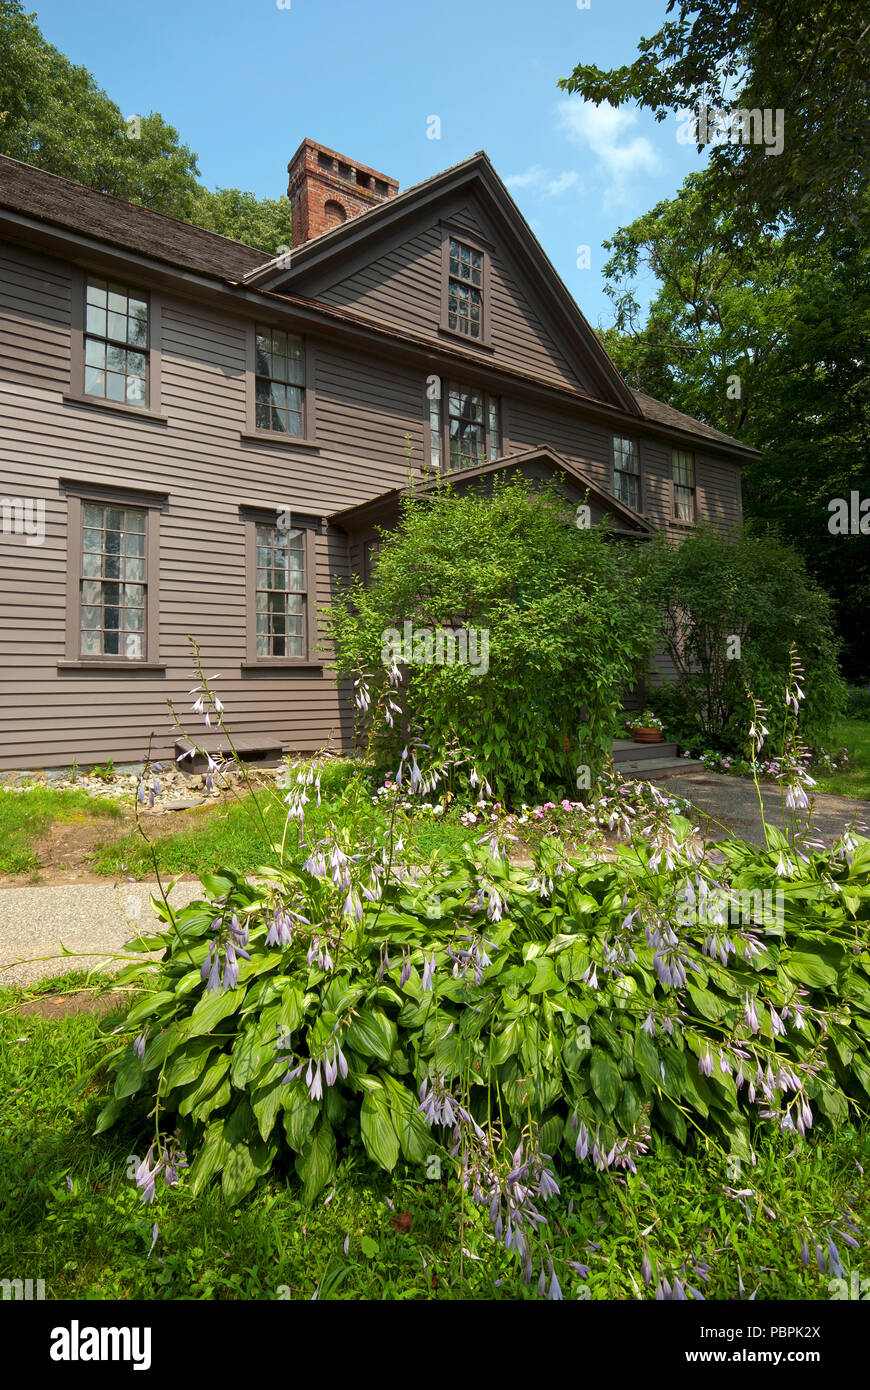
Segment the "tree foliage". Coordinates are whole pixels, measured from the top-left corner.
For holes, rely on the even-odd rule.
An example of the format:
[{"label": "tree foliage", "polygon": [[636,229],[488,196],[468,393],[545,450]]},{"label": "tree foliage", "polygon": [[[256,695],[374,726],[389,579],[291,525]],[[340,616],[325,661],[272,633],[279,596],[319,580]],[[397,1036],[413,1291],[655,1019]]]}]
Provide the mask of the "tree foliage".
[{"label": "tree foliage", "polygon": [[705,745],[731,752],[743,752],[748,715],[748,689],[770,709],[771,751],[783,753],[786,673],[792,644],[796,646],[806,673],[805,698],[801,711],[801,731],[806,742],[823,743],[845,701],[845,688],[839,674],[829,598],[807,578],[800,556],[770,537],[745,533],[728,536],[702,525],[676,547],[660,537],[645,556],[648,585],[663,607],[665,646],[677,672],[678,706],[686,740],[701,737]]},{"label": "tree foliage", "polygon": [[622,694],[645,663],[655,638],[658,616],[636,573],[636,556],[630,547],[614,543],[603,529],[578,530],[573,514],[552,487],[538,492],[522,479],[496,481],[491,497],[443,490],[433,499],[408,501],[396,532],[386,534],[371,586],[356,581],[326,612],[326,628],[336,644],[337,664],[342,673],[370,672],[375,689],[387,679],[384,661],[385,635],[409,623],[414,631],[483,630],[488,634],[488,670],[483,674],[470,664],[409,663],[405,669],[402,700],[410,726],[397,726],[383,750],[393,756],[413,732],[438,755],[459,740],[500,793],[519,799],[559,784],[574,786],[578,762],[594,766],[609,743],[613,718]]},{"label": "tree foliage", "polygon": [[[854,678],[868,678],[866,616],[870,603],[870,556],[866,536],[831,534],[829,504],[865,484],[870,441],[870,275],[868,271],[869,200],[864,201],[859,228],[826,237],[810,250],[794,235],[757,230],[751,238],[738,238],[732,208],[718,200],[709,173],[689,177],[675,199],[665,200],[616,234],[606,245],[611,254],[605,268],[616,311],[615,326],[604,335],[604,344],[630,383],[762,450],[763,458],[743,468],[743,497],[746,516],[772,526],[803,553],[812,574],[835,598],[837,624],[845,641],[847,669]],[[644,319],[635,288],[650,269],[660,284]]]},{"label": "tree foliage", "polygon": [[767,155],[762,144],[725,143],[711,148],[711,169],[719,198],[734,209],[735,220],[747,230],[759,223],[775,228],[785,217],[812,239],[823,229],[854,223],[870,174],[870,34],[865,11],[852,0],[786,0],[668,0],[668,19],[655,34],[639,40],[633,63],[605,70],[593,64],[580,64],[559,85],[595,103],[638,103],[663,121],[668,112],[708,107],[783,110],[786,125],[782,154]]},{"label": "tree foliage", "polygon": [[211,192],[198,183],[197,157],[158,112],[140,113],[134,121],[125,116],[85,67],[75,65],[44,39],[33,18],[23,11],[21,0],[0,0],[0,153],[84,185],[201,226],[274,254],[280,245],[290,245],[289,202],[285,199],[259,199],[252,193],[230,188]]}]

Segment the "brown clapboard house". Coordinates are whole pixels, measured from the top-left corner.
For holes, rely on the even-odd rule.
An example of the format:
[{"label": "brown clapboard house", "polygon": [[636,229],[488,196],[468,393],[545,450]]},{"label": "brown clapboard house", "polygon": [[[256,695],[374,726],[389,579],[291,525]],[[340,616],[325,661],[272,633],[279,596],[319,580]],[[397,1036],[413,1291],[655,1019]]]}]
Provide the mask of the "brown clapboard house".
[{"label": "brown clapboard house", "polygon": [[490,474],[510,469],[559,480],[566,494],[626,535],[679,534],[701,517],[730,527],[741,518],[740,467],[754,453],[735,440],[625,385],[483,152],[403,192],[386,176],[306,139],[289,166],[295,245],[271,261],[262,252],[11,160],[0,164],[0,771],[139,760],[151,736],[164,757],[174,751],[166,700],[187,711],[192,667],[187,635],[197,638],[238,734],[250,750],[311,750],[349,734],[350,710],[318,643],[318,607],[351,572],[369,573],[381,526],[392,524],[411,472],[418,491],[446,478],[484,487]]}]

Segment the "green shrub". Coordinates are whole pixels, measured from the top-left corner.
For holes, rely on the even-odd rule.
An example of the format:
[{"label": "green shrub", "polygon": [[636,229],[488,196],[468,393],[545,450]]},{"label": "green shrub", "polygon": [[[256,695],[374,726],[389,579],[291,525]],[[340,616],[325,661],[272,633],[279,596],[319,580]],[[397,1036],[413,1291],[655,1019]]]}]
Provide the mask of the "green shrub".
[{"label": "green shrub", "polygon": [[655,638],[659,618],[637,575],[637,554],[632,547],[616,543],[603,528],[578,529],[573,514],[552,487],[539,492],[521,478],[497,481],[490,496],[455,493],[447,486],[431,499],[407,501],[397,530],[385,534],[372,583],[366,588],[358,581],[325,612],[325,628],[334,642],[339,670],[345,675],[366,673],[368,690],[375,699],[387,682],[388,633],[453,631],[479,630],[488,633],[488,669],[462,662],[398,661],[403,673],[402,700],[405,716],[380,741],[379,756],[395,759],[411,734],[430,749],[430,762],[446,756],[457,739],[502,799],[520,801],[559,787],[574,787],[578,762],[597,770],[609,747],[620,696],[644,665]]},{"label": "green shrub", "polygon": [[808,696],[801,712],[801,729],[805,743],[825,743],[845,702],[846,690],[839,672],[829,597],[808,578],[798,553],[769,536],[756,536],[746,532],[726,535],[708,526],[698,526],[677,547],[658,537],[643,558],[648,582],[662,607],[666,648],[677,672],[676,686],[655,691],[653,699],[671,736],[689,745],[701,744],[726,753],[746,753],[747,686],[770,712],[771,752],[783,752],[785,675],[791,646],[798,648],[806,675]]}]

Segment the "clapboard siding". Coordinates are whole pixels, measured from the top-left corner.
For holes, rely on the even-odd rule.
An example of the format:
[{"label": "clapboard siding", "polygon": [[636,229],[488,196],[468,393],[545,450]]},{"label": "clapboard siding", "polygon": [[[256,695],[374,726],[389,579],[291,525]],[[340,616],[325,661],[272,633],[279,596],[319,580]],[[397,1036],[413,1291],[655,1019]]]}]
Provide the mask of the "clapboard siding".
[{"label": "clapboard siding", "polygon": [[584,366],[571,351],[560,344],[557,332],[548,326],[546,312],[525,284],[520,266],[504,248],[483,209],[466,201],[444,204],[419,225],[405,233],[399,244],[340,278],[321,275],[309,286],[321,301],[343,307],[351,307],[387,323],[438,342],[441,312],[442,254],[441,219],[457,224],[492,243],[487,306],[492,342],[491,362],[501,367],[527,374],[552,384],[592,392],[591,379]]},{"label": "clapboard siding", "polygon": [[[328,664],[264,674],[242,668],[246,657],[245,530],[239,504],[290,508],[317,522],[314,604],[326,603],[349,574],[363,570],[365,533],[347,535],[325,518],[421,477],[426,437],[425,371],[404,361],[401,347],[369,353],[325,330],[309,336],[316,401],[316,447],[242,439],[247,427],[246,365],[253,310],[234,301],[227,309],[162,284],[151,286],[159,305],[160,421],[63,399],[70,391],[74,266],[4,243],[0,247],[0,497],[45,500],[45,536],[42,545],[28,545],[23,535],[0,533],[0,769],[139,760],[153,735],[155,751],[167,753],[174,737],[167,701],[186,717],[193,681],[189,636],[198,640],[208,672],[221,672],[219,687],[234,733],[278,738],[286,750],[308,751],[351,738],[352,711]],[[160,513],[159,650],[148,654],[162,672],[58,669],[66,656],[68,517],[61,479],[169,493],[168,506]],[[570,362],[510,257],[494,255],[492,364],[577,390],[586,378],[581,365]],[[357,285],[337,281],[331,302],[349,304],[360,294],[382,316],[418,331],[435,306],[426,268],[438,256],[437,233],[425,226],[360,273]],[[510,452],[548,443],[608,492],[612,487],[609,432],[568,403],[562,408],[504,395]],[[697,454],[699,510],[727,525],[740,517],[739,467],[716,454]],[[652,437],[644,442],[645,507],[657,527],[670,525],[670,449]],[[486,217],[468,198],[453,209],[456,218],[486,237]],[[464,378],[474,382],[473,351]]]}]

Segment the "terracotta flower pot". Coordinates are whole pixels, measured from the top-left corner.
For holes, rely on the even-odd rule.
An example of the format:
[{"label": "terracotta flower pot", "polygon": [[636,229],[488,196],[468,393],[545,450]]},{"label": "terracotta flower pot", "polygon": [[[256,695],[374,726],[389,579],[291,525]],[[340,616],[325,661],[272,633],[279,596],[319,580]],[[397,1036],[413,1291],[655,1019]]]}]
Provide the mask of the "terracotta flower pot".
[{"label": "terracotta flower pot", "polygon": [[647,727],[645,728],[638,728],[633,730],[633,741],[640,743],[660,743],[662,740],[662,730],[654,727]]}]

